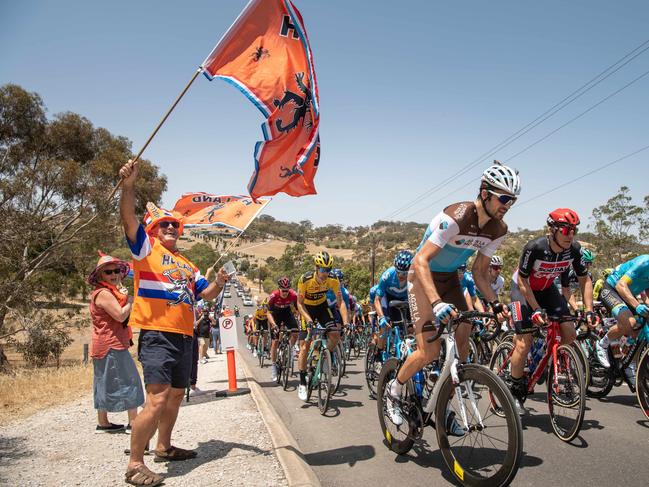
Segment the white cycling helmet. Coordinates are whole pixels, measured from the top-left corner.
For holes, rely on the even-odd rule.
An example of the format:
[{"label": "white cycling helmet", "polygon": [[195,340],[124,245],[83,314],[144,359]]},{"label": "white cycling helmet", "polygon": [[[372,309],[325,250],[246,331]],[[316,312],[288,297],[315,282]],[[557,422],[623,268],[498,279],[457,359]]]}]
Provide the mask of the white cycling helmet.
[{"label": "white cycling helmet", "polygon": [[490,264],[492,266],[498,266],[502,267],[503,265],[503,259],[499,256],[495,255],[491,257]]},{"label": "white cycling helmet", "polygon": [[498,161],[494,161],[494,164],[485,170],[481,178],[481,181],[487,183],[489,186],[503,190],[511,194],[518,196],[521,190],[520,178],[518,174],[518,171],[502,164]]}]

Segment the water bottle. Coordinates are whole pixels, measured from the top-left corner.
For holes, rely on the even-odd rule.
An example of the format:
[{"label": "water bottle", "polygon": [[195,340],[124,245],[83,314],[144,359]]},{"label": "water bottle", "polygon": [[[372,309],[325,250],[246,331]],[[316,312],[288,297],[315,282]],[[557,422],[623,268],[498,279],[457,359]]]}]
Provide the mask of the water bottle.
[{"label": "water bottle", "polygon": [[434,361],[431,365],[427,375],[424,391],[424,398],[425,398],[423,410],[427,413],[433,412],[434,406],[432,399],[432,393],[434,389],[436,383],[440,375],[439,365],[439,361]]},{"label": "water bottle", "polygon": [[415,389],[415,392],[417,396],[422,397],[425,388],[424,379],[424,375],[422,371],[420,369],[413,377],[413,381]]},{"label": "water bottle", "polygon": [[544,340],[540,339],[536,339],[533,343],[531,351],[531,364],[529,372],[533,374],[543,356],[544,352]]},{"label": "water bottle", "polygon": [[635,361],[631,361],[631,362],[628,367],[624,370],[624,374],[626,377],[628,384],[631,385],[633,390],[635,390],[636,384],[636,365]]}]

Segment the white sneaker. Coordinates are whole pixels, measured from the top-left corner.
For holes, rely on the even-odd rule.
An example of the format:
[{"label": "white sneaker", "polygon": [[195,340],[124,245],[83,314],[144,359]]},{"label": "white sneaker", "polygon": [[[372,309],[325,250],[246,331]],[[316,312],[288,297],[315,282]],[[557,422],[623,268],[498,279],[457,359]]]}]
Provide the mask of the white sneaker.
[{"label": "white sneaker", "polygon": [[256,358],[257,356],[257,349],[255,349],[257,348],[253,349],[253,358]]},{"label": "white sneaker", "polygon": [[608,347],[602,347],[599,339],[596,343],[596,352],[597,358],[601,365],[606,368],[610,368],[610,362],[608,356]]},{"label": "white sneaker", "polygon": [[208,363],[208,359],[207,358],[203,358],[201,361],[202,364],[204,364]]},{"label": "white sneaker", "polygon": [[271,370],[271,381],[277,381],[277,366],[274,364],[273,363]]},{"label": "white sneaker", "polygon": [[400,404],[400,398],[392,395],[391,392],[392,380],[387,386],[386,403],[386,407],[389,418],[394,425],[399,426],[403,424],[403,419]]},{"label": "white sneaker", "polygon": [[447,433],[452,436],[461,437],[465,435],[466,433],[465,429],[461,427],[458,421],[457,421],[455,412],[448,410],[447,409],[446,414],[445,424],[446,424]]},{"label": "white sneaker", "polygon": [[303,401],[306,401],[307,399],[307,386],[305,385],[299,385],[298,390],[298,398]]},{"label": "white sneaker", "polygon": [[197,387],[194,389],[190,389],[189,395],[192,397],[203,395],[207,392],[205,392]]}]

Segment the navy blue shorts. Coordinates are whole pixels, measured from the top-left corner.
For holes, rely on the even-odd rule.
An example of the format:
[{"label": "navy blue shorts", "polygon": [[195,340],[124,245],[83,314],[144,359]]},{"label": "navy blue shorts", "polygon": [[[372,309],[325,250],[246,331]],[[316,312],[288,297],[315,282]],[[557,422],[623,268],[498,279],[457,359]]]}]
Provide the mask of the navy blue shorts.
[{"label": "navy blue shorts", "polygon": [[141,330],[138,345],[138,359],[142,366],[145,385],[152,384],[169,384],[174,388],[184,388],[188,386],[191,369],[192,353],[192,343],[193,337],[177,333],[149,330]]}]

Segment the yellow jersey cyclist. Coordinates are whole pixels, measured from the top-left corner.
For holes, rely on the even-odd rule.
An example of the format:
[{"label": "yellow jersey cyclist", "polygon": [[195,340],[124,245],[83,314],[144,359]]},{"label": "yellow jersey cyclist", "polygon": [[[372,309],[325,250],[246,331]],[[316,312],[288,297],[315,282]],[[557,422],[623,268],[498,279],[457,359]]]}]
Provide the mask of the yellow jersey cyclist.
[{"label": "yellow jersey cyclist", "polygon": [[[411,316],[415,329],[417,348],[406,360],[394,380],[390,382],[387,403],[390,420],[399,427],[403,422],[401,403],[403,386],[416,372],[440,357],[441,340],[428,343],[428,338],[434,335],[436,322],[447,323],[451,317],[456,318],[458,310],[463,311],[468,309],[457,270],[473,253],[478,252],[472,267],[475,283],[495,313],[500,314],[505,310],[490,286],[489,267],[491,259],[504,239],[508,229],[502,219],[520,194],[520,180],[517,171],[495,161],[493,165],[484,171],[476,200],[461,202],[451,205],[435,216],[429,225],[415,255],[408,274],[408,298]],[[460,360],[465,362],[468,354],[468,340],[471,329],[470,324],[462,323],[456,329],[455,334]],[[464,436],[464,431],[455,420],[446,426],[451,435]]]},{"label": "yellow jersey cyclist", "polygon": [[254,314],[254,329],[255,333],[253,353],[253,357],[257,357],[258,343],[259,338],[263,340],[262,346],[262,350],[266,350],[266,346],[268,338],[260,333],[261,331],[269,332],[268,311],[268,299],[261,301],[261,298],[257,298],[257,308]]},{"label": "yellow jersey cyclist", "polygon": [[[347,308],[343,301],[338,280],[329,276],[333,266],[333,257],[327,252],[323,251],[314,256],[315,270],[308,272],[301,276],[298,282],[298,291],[297,307],[302,319],[301,330],[299,334],[300,352],[298,362],[298,366],[300,377],[300,383],[298,389],[298,397],[305,402],[307,396],[306,373],[307,357],[311,341],[307,340],[308,336],[307,328],[316,321],[323,326],[335,321],[327,301],[327,291],[332,290],[336,297],[336,306],[340,313],[344,325],[349,324]],[[327,342],[329,350],[333,350],[340,338],[340,331],[334,331],[329,333]]]}]

